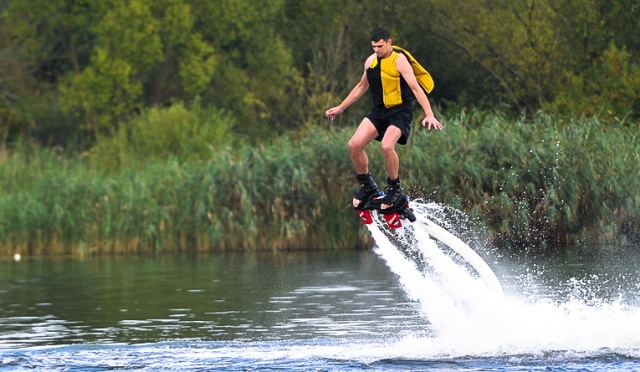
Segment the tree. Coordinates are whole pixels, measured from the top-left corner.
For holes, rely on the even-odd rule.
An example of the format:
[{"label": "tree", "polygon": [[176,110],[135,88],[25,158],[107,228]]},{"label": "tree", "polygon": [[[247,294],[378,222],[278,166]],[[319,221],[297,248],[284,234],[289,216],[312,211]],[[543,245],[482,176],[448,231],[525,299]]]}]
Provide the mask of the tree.
[{"label": "tree", "polygon": [[24,64],[20,63],[22,57],[19,50],[12,47],[11,38],[4,23],[4,19],[0,19],[0,148],[4,148],[9,139],[19,134],[27,131],[28,121],[26,116],[22,109],[19,92],[25,89],[24,82],[28,74]]},{"label": "tree", "polygon": [[182,0],[131,0],[127,2],[114,1],[91,30],[96,37],[90,63],[82,71],[71,76],[61,88],[61,100],[64,110],[81,116],[93,132],[109,128],[126,120],[148,105],[171,103],[171,99],[192,99],[206,89],[215,71],[216,58],[213,47],[204,41],[201,34],[195,29],[190,5]]},{"label": "tree", "polygon": [[637,123],[640,118],[640,64],[631,62],[631,53],[624,48],[619,48],[612,44],[592,65],[581,73],[568,71],[562,78],[563,87],[552,102],[545,106],[557,112],[567,114],[573,117],[585,117],[596,116],[600,118],[618,122]]},{"label": "tree", "polygon": [[192,4],[195,28],[202,33],[202,40],[212,45],[216,53],[217,73],[213,75],[211,82],[202,94],[204,101],[232,112],[238,119],[239,124],[237,128],[240,134],[255,138],[261,138],[288,129],[273,112],[276,107],[287,104],[284,92],[290,83],[292,60],[291,54],[277,31],[284,0],[222,0],[214,2],[207,0],[191,0]]},{"label": "tree", "polygon": [[[367,26],[362,13],[366,4],[359,1],[330,0],[321,2],[310,0],[288,0],[278,30],[295,57],[291,88],[286,92],[289,103],[281,108],[279,116],[285,118],[289,122],[296,124],[291,127],[309,129],[328,122],[324,120],[324,111],[344,98],[359,79],[362,73],[362,64],[370,52],[368,36],[372,28]],[[356,108],[355,116],[348,112],[340,116],[339,122],[349,123],[353,120],[361,120],[361,115]]]},{"label": "tree", "polygon": [[57,98],[57,84],[64,75],[73,70],[79,71],[81,65],[88,59],[91,41],[91,36],[87,31],[95,19],[94,15],[99,13],[99,3],[86,0],[67,1],[63,0],[33,0],[29,1],[5,1],[0,9],[2,20],[2,32],[7,42],[2,44],[2,53],[6,58],[6,63],[15,67],[4,71],[13,75],[7,88],[5,97],[11,102],[13,120],[29,122],[29,125],[21,125],[17,130],[24,135],[28,131],[33,135],[46,139],[58,135],[65,138],[77,123],[61,120]]},{"label": "tree", "polygon": [[[613,3],[602,0],[570,0],[559,2],[548,0],[490,0],[428,1],[414,1],[409,14],[402,19],[412,20],[411,14],[419,14],[418,9],[429,15],[428,30],[465,52],[468,59],[477,64],[497,85],[493,92],[494,100],[499,101],[504,99],[518,110],[525,108],[533,112],[552,100],[567,86],[560,81],[568,70],[577,76],[585,73],[603,54],[612,40],[619,45],[638,45],[637,31],[639,6],[632,0]],[[451,66],[460,65],[457,61],[452,61]],[[462,70],[457,73],[467,75],[466,71]]]},{"label": "tree", "polygon": [[[3,14],[3,19],[9,20],[16,44],[25,54],[24,62],[31,69],[37,90],[46,90],[52,106],[60,107],[74,123],[92,133],[111,129],[137,113],[147,105],[168,104],[177,99],[190,100],[207,89],[215,70],[214,50],[193,27],[194,21],[189,2],[182,0],[138,0],[97,2],[81,0],[69,1],[61,0],[47,1],[36,0],[28,2],[11,2]],[[36,126],[47,125],[39,121]]]}]

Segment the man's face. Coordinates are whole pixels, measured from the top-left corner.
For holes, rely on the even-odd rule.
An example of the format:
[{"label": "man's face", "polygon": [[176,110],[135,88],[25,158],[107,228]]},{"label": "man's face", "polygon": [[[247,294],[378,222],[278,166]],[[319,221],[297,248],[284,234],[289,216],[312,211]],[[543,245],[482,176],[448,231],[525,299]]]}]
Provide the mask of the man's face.
[{"label": "man's face", "polygon": [[377,56],[381,58],[385,58],[389,56],[391,54],[392,50],[392,43],[391,45],[392,40],[390,38],[386,41],[384,41],[384,39],[379,39],[381,40],[371,42],[372,47]]}]

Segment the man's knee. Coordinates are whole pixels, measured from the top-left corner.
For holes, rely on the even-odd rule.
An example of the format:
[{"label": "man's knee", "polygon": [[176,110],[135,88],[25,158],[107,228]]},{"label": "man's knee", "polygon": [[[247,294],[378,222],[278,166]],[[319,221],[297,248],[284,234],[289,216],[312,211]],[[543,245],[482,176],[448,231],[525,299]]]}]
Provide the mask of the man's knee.
[{"label": "man's knee", "polygon": [[350,139],[348,143],[348,148],[351,153],[363,151],[367,145],[368,145],[371,140],[361,135],[356,134]]},{"label": "man's knee", "polygon": [[394,142],[388,141],[383,141],[381,144],[381,149],[384,156],[386,157],[395,153],[395,148],[396,144]]},{"label": "man's knee", "polygon": [[348,143],[348,148],[351,153],[357,152],[363,150],[361,149],[365,148],[352,138]]}]

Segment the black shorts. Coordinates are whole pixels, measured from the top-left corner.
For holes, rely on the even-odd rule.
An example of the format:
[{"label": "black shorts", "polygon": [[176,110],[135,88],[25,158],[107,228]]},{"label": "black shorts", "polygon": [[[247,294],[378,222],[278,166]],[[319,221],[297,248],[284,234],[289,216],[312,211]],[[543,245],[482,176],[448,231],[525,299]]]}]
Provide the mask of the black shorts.
[{"label": "black shorts", "polygon": [[411,103],[406,103],[401,105],[390,108],[382,108],[373,106],[370,111],[366,116],[373,124],[378,133],[377,141],[381,141],[385,134],[388,127],[391,126],[395,126],[400,129],[402,134],[397,144],[405,145],[411,132],[413,115],[413,108]]}]

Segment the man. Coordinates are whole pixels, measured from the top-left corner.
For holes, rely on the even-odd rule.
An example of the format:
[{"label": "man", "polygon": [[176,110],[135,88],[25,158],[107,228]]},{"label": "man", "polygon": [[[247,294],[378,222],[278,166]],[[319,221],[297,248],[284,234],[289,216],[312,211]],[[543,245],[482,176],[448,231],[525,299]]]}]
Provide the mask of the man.
[{"label": "man", "polygon": [[412,101],[416,99],[426,115],[421,124],[439,130],[443,128],[442,124],[435,118],[426,94],[419,85],[409,60],[404,54],[394,51],[390,34],[386,29],[378,28],[371,34],[371,43],[374,53],[368,57],[364,65],[364,72],[360,80],[341,104],[326,111],[326,116],[332,120],[356,101],[370,88],[373,101],[373,107],[360,124],[348,144],[351,157],[356,173],[356,178],[362,186],[355,194],[352,205],[357,209],[378,194],[378,188],[369,171],[367,154],[364,150],[367,145],[375,139],[381,142],[381,147],[384,157],[388,174],[387,185],[381,204],[382,209],[393,209],[403,202],[403,194],[399,177],[399,159],[395,149],[396,143],[402,145],[406,144],[411,130],[413,115]]}]

